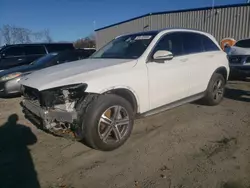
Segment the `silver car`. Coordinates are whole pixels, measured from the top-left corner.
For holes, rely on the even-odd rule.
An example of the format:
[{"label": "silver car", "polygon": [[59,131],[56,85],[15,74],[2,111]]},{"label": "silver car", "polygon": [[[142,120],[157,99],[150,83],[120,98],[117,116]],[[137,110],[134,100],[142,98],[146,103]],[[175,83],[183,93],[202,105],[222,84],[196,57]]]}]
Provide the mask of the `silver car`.
[{"label": "silver car", "polygon": [[68,50],[56,53],[51,53],[44,56],[38,59],[30,64],[12,68],[4,71],[0,72],[0,96],[6,97],[7,96],[15,95],[20,94],[20,87],[19,80],[20,80],[22,76],[29,74],[34,71],[37,71],[41,69],[60,64],[64,63],[78,60],[86,58],[88,58],[93,52],[88,50],[82,49],[75,49],[73,50]]}]

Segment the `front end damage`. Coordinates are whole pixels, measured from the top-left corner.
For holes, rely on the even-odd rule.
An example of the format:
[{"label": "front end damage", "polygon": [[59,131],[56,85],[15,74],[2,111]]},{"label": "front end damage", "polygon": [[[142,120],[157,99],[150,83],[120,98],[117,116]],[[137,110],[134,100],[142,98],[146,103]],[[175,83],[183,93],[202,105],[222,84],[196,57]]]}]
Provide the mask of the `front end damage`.
[{"label": "front end damage", "polygon": [[77,124],[77,119],[78,115],[76,110],[78,103],[84,99],[88,95],[85,91],[87,87],[87,84],[75,84],[73,85],[65,86],[42,91],[38,91],[37,89],[25,86],[22,86],[22,91],[23,99],[20,105],[23,107],[23,111],[27,119],[28,119],[40,128],[55,135],[60,136],[73,138],[77,139],[81,139],[81,133],[78,131],[81,125]]}]

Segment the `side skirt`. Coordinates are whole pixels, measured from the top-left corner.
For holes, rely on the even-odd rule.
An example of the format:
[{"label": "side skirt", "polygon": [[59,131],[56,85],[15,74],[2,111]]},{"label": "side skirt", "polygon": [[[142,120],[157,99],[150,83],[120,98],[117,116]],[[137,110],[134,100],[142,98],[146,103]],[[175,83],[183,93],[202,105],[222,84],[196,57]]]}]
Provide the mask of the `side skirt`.
[{"label": "side skirt", "polygon": [[170,109],[180,106],[184,104],[196,101],[204,97],[205,96],[205,92],[204,92],[197,94],[177,101],[176,101],[166,105],[164,105],[155,109],[149,111],[141,114],[138,114],[137,119],[138,119],[149,116],[157,114]]}]

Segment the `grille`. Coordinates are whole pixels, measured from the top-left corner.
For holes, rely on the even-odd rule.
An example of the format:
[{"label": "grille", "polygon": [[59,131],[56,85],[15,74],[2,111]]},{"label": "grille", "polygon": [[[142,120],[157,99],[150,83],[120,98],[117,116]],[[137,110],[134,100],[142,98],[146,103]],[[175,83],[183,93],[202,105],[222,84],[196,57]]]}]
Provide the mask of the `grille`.
[{"label": "grille", "polygon": [[240,56],[232,56],[230,57],[229,58],[229,63],[232,64],[242,64],[242,57]]}]

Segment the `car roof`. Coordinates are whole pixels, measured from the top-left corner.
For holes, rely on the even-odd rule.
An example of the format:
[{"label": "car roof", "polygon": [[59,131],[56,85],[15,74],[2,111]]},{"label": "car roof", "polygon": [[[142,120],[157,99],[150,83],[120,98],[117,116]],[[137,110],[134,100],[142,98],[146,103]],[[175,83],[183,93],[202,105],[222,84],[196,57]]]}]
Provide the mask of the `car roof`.
[{"label": "car roof", "polygon": [[196,29],[185,28],[179,27],[173,28],[174,27],[170,28],[165,28],[157,30],[154,30],[139,32],[129,34],[121,35],[115,38],[117,38],[122,36],[135,35],[156,35],[161,32],[166,31],[176,30],[180,31],[182,30],[184,31],[197,32],[205,34],[209,34],[210,36],[210,34],[200,30]]},{"label": "car roof", "polygon": [[43,45],[66,45],[64,44],[69,45],[73,45],[73,43],[69,42],[58,43],[54,42],[55,43],[32,43],[18,44],[8,44],[3,46],[3,47],[16,46],[28,46],[26,45],[30,46]]},{"label": "car roof", "polygon": [[237,41],[236,42],[236,43],[241,41],[250,40],[250,38],[243,38],[245,39],[241,39]]}]

